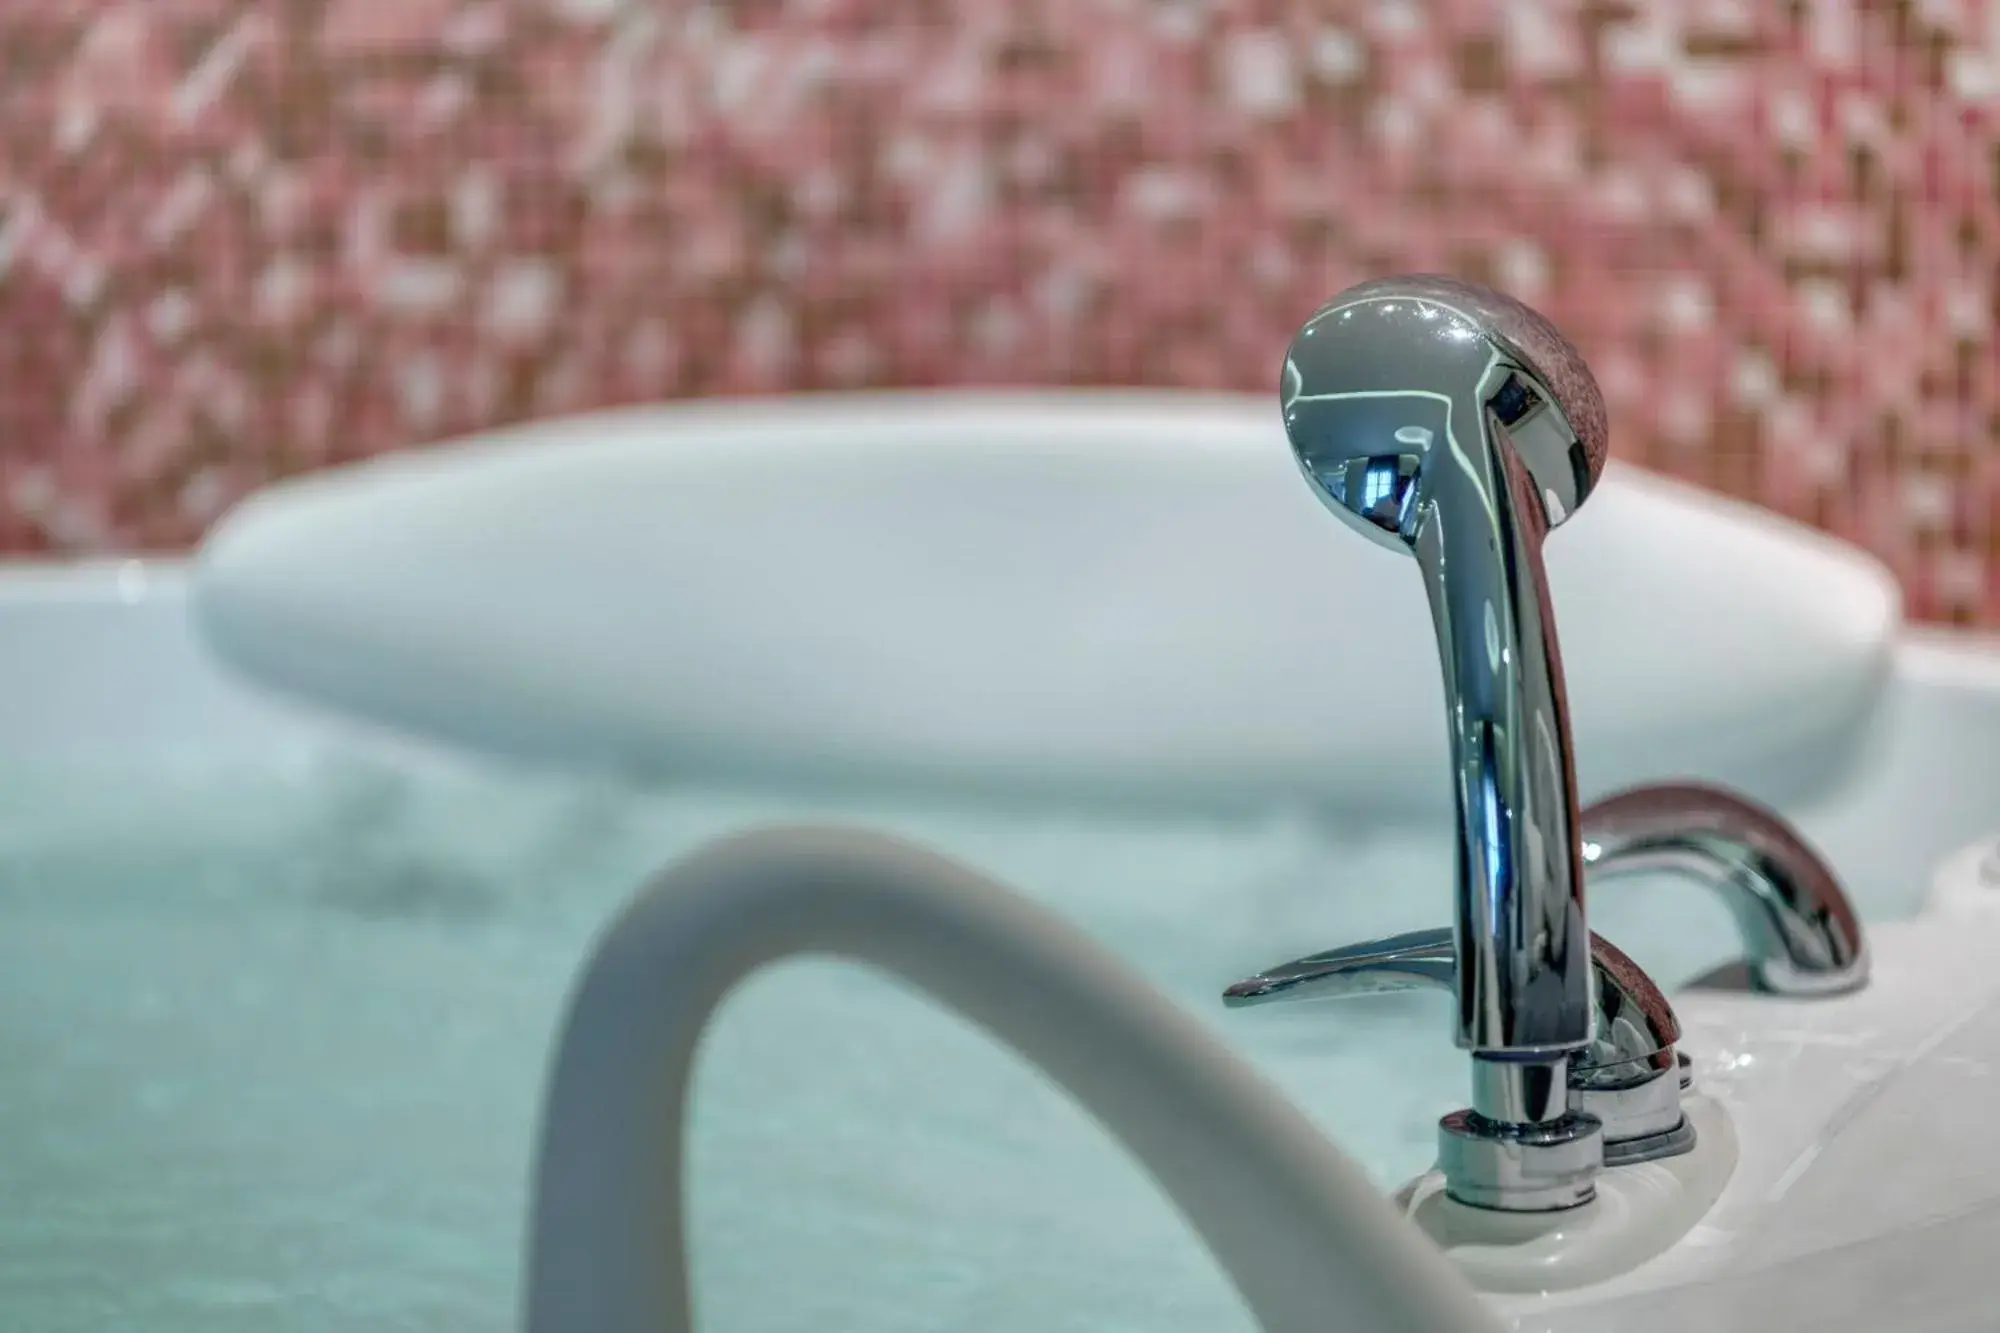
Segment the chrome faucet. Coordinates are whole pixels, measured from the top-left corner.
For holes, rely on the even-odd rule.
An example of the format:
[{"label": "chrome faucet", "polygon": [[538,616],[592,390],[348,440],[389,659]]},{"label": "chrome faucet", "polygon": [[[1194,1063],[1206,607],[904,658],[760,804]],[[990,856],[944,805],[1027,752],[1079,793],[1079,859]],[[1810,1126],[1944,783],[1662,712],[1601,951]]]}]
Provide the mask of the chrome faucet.
[{"label": "chrome faucet", "polygon": [[[1731,911],[1750,983],[1768,994],[1800,998],[1840,995],[1865,985],[1868,974],[1867,942],[1851,901],[1828,864],[1780,815],[1731,791],[1706,783],[1643,785],[1606,797],[1583,810],[1579,823],[1585,863],[1594,883],[1662,869],[1709,886]],[[1691,1086],[1690,1061],[1677,1048],[1681,1028],[1668,998],[1648,974],[1608,940],[1592,933],[1594,1038],[1569,1058],[1570,1102],[1602,1124],[1604,1165],[1617,1166],[1672,1156],[1694,1146],[1694,1132],[1681,1111],[1681,1094]],[[1223,1000],[1230,1007],[1456,985],[1452,931],[1434,928],[1338,948],[1282,964],[1227,988]]]},{"label": "chrome faucet", "polygon": [[1726,895],[1758,981],[1783,993],[1833,993],[1860,984],[1867,967],[1858,921],[1835,876],[1780,817],[1716,787],[1636,788],[1579,815],[1562,666],[1541,549],[1544,538],[1587,500],[1607,457],[1607,425],[1601,395],[1580,356],[1544,318],[1509,297],[1448,278],[1418,275],[1362,284],[1337,297],[1310,317],[1287,351],[1280,390],[1286,430],[1304,474],[1325,505],[1366,537],[1416,556],[1430,603],[1445,689],[1457,832],[1453,927],[1314,954],[1228,988],[1231,1005],[1431,984],[1456,995],[1456,1042],[1472,1055],[1472,1105],[1441,1120],[1439,1162],[1454,1199],[1503,1211],[1554,1211],[1588,1202],[1602,1167],[1687,1151],[1694,1136],[1679,1106],[1687,1069],[1671,1004],[1640,967],[1585,926],[1584,874],[1663,867],[1693,872]]}]

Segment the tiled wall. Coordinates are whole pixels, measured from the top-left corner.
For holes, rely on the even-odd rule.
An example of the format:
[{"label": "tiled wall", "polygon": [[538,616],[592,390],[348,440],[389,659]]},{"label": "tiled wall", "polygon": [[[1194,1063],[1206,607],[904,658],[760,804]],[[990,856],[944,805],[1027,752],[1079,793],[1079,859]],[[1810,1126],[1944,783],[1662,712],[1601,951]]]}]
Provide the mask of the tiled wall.
[{"label": "tiled wall", "polygon": [[1498,283],[1547,311],[1584,349],[1608,394],[1616,452],[1831,528],[1892,562],[1920,615],[2000,624],[2000,363],[2000,0],[1630,0],[1269,0],[3,0],[0,35],[0,549],[73,551],[186,544],[230,497],[276,475],[524,417],[662,397],[867,385],[1130,383],[1271,390],[1282,344],[1316,301],[1365,274],[1437,268]]}]

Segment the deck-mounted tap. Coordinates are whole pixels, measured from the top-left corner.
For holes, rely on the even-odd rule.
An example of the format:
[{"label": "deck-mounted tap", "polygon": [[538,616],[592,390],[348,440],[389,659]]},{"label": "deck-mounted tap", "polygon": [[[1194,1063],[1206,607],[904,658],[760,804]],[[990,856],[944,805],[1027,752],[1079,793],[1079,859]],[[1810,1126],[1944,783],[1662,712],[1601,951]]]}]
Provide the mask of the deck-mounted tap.
[{"label": "deck-mounted tap", "polygon": [[1441,1161],[1460,1200],[1505,1209],[1559,1209],[1588,1201],[1602,1157],[1601,1124],[1569,1106],[1566,1064],[1592,1037],[1592,980],[1570,738],[1560,656],[1541,553],[1543,538],[1586,500],[1606,460],[1607,434],[1602,398],[1582,358],[1542,317],[1508,297],[1447,278],[1420,275],[1364,284],[1339,295],[1311,317],[1288,349],[1280,388],[1285,426],[1304,473],[1327,506],[1366,536],[1416,556],[1429,597],[1444,679],[1457,820],[1453,980],[1458,1004],[1457,1040],[1473,1054],[1473,1106],[1441,1123]]},{"label": "deck-mounted tap", "polygon": [[1794,995],[1842,993],[1866,980],[1866,954],[1857,917],[1831,870],[1779,816],[1718,788],[1690,784],[1632,789],[1579,815],[1563,676],[1540,543],[1586,499],[1606,461],[1606,414],[1591,374],[1573,348],[1538,314],[1502,295],[1446,278],[1417,275],[1361,285],[1332,300],[1307,322],[1288,350],[1280,389],[1286,429],[1303,472],[1327,506],[1372,540],[1416,555],[1430,602],[1444,680],[1456,810],[1455,926],[1316,953],[1230,986],[1224,1000],[1235,1005],[1433,984],[1456,993],[1458,1043],[1472,1054],[1472,1105],[1441,1120],[1439,1161],[1450,1193],[1461,1202],[1506,1211],[1550,1211],[1588,1202],[1601,1167],[1686,1152],[1694,1139],[1679,1103],[1687,1078],[1671,1004],[1640,967],[1586,928],[1583,874],[1669,867],[1709,882],[1731,906],[1754,978],[1766,989]]},{"label": "deck-mounted tap", "polygon": [[[1780,815],[1738,794],[1710,784],[1682,782],[1634,787],[1603,798],[1582,810],[1579,826],[1584,861],[1593,887],[1637,873],[1665,871],[1701,882],[1720,896],[1736,924],[1739,949],[1752,983],[1766,993],[1795,998],[1831,997],[1860,988],[1868,977],[1868,951],[1858,914],[1832,868]],[[1681,1094],[1689,1084],[1687,1057],[1676,1049],[1681,1029],[1668,998],[1643,969],[1608,941],[1593,932],[1594,1040],[1569,1058],[1571,1104],[1602,1121],[1605,1165],[1637,1163],[1685,1152],[1694,1145],[1693,1128],[1682,1113]],[[1454,989],[1456,978],[1451,931],[1434,929],[1354,944],[1287,962],[1228,987],[1223,998],[1231,1007],[1429,987]]]}]

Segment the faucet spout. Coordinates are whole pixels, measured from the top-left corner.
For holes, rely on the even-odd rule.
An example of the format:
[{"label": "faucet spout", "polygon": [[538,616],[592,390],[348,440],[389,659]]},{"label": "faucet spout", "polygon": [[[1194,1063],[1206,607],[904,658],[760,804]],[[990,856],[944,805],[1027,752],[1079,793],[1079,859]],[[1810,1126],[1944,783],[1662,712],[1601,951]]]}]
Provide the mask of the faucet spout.
[{"label": "faucet spout", "polygon": [[1781,815],[1735,792],[1708,783],[1678,782],[1637,786],[1603,797],[1580,815],[1582,851],[1594,883],[1628,874],[1667,871],[1706,885],[1720,897],[1733,917],[1751,980],[1767,993],[1796,997],[1840,995],[1861,987],[1869,976],[1869,955],[1859,914],[1833,868]]},{"label": "faucet spout", "polygon": [[570,1000],[543,1107],[526,1270],[525,1333],[685,1333],[691,1327],[682,1194],[685,1106],[697,1045],[717,1006],[736,985],[764,965],[800,954],[831,954],[880,967],[986,1028],[1061,1084],[1136,1156],[1210,1248],[1269,1333],[1309,1333],[1337,1324],[1392,1333],[1497,1333],[1499,1325],[1457,1271],[1297,1109],[1207,1031],[1104,950],[1052,915],[977,873],[896,838],[854,831],[786,827],[726,839],[680,863],[643,890],[600,939]]}]

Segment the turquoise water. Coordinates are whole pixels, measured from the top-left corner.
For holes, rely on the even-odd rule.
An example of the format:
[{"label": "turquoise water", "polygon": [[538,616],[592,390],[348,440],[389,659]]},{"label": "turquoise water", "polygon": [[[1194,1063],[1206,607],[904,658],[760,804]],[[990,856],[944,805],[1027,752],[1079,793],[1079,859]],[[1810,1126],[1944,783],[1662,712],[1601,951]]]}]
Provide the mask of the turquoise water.
[{"label": "turquoise water", "polygon": [[[651,796],[495,775],[421,778],[353,759],[302,772],[202,776],[21,771],[0,778],[0,1329],[55,1333],[297,1333],[511,1329],[539,1081],[563,996],[598,926],[650,871],[716,835],[772,819],[848,817],[914,835],[1012,882],[1102,938],[1266,1069],[1388,1188],[1428,1164],[1434,1117],[1459,1102],[1462,1073],[1440,995],[1225,1015],[1211,997],[1254,966],[1378,930],[1439,922],[1446,900],[1440,851],[1294,820],[1175,825],[816,809],[679,794]],[[818,961],[774,969],[730,1001],[702,1058],[690,1155],[699,1323],[717,1330],[1223,1330],[1250,1326],[1232,1291],[1146,1179],[1063,1095],[973,1031],[859,968]],[[1635,955],[1677,977],[1710,960],[1674,938],[1725,938],[1677,909],[1648,926],[1643,905],[1622,937]]]}]

